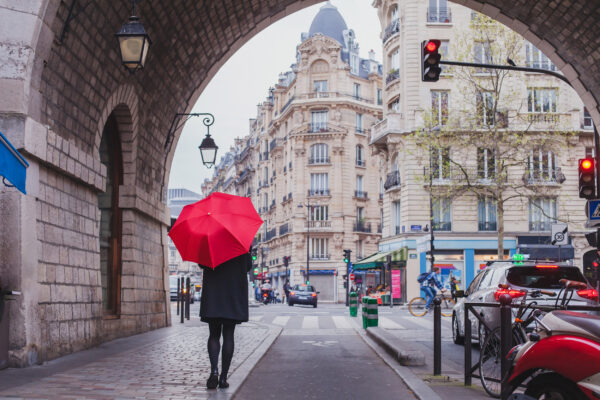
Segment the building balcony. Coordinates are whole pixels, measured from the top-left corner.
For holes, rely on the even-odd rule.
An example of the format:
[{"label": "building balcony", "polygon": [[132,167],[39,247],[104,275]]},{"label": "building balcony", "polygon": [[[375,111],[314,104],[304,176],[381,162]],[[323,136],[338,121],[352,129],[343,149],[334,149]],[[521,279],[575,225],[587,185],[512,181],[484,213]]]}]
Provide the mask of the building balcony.
[{"label": "building balcony", "polygon": [[522,177],[523,184],[534,186],[552,186],[559,185],[565,182],[566,178],[560,167],[553,170],[540,172],[538,171],[532,173],[527,171]]},{"label": "building balcony", "polygon": [[400,76],[399,70],[395,69],[391,69],[393,70],[390,70],[386,77],[386,85],[388,85],[397,80],[401,77]]},{"label": "building balcony", "polygon": [[366,165],[366,161],[364,160],[356,160],[356,166],[363,167],[367,166]]},{"label": "building balcony", "polygon": [[281,107],[280,114],[281,114],[285,111],[294,100],[295,98],[295,96],[291,96],[289,99],[282,108]]},{"label": "building balcony", "polygon": [[439,8],[427,8],[427,23],[452,23],[452,15],[450,7],[441,7]]},{"label": "building balcony", "polygon": [[400,178],[400,172],[398,171],[391,171],[393,172],[387,174],[385,183],[384,184],[384,189],[387,190],[392,189],[390,188],[400,187],[401,183]]},{"label": "building balcony", "polygon": [[276,237],[277,235],[277,228],[274,228],[268,231],[267,232],[265,237],[265,241],[268,241]]},{"label": "building balcony", "polygon": [[327,229],[331,228],[332,224],[333,223],[329,220],[310,220],[305,223],[305,227],[311,229]]},{"label": "building balcony", "polygon": [[432,225],[434,231],[451,231],[451,222],[434,222]]},{"label": "building balcony", "polygon": [[311,123],[309,126],[309,133],[316,133],[325,132],[329,132],[328,124],[326,123]]},{"label": "building balcony", "polygon": [[330,196],[330,190],[328,189],[309,189],[308,192],[308,196]]},{"label": "building balcony", "polygon": [[367,193],[368,192],[363,191],[355,190],[354,195],[354,197],[358,199],[362,199],[366,200],[368,198]]},{"label": "building balcony", "polygon": [[395,19],[386,27],[382,40],[383,43],[385,44],[388,40],[389,39],[395,35],[400,32],[400,21],[399,19]]},{"label": "building balcony", "polygon": [[353,226],[353,230],[354,232],[371,233],[371,224],[369,223],[359,222],[355,222]]},{"label": "building balcony", "polygon": [[478,224],[478,230],[481,231],[496,231],[497,229],[497,222],[493,221],[489,222],[484,222],[480,221]]},{"label": "building balcony", "polygon": [[279,236],[281,236],[292,232],[291,228],[291,224],[287,223],[283,224],[279,227]]},{"label": "building balcony", "polygon": [[537,232],[542,231],[551,231],[551,225],[556,222],[550,221],[530,221],[529,224],[529,230]]},{"label": "building balcony", "polygon": [[312,254],[314,255],[310,255],[310,260],[313,261],[328,261],[330,260],[330,256],[328,255],[320,255]]},{"label": "building balcony", "polygon": [[326,156],[328,157],[313,157],[309,158],[309,165],[320,164],[330,164],[330,157]]},{"label": "building balcony", "polygon": [[378,144],[385,145],[385,138],[388,134],[401,132],[408,128],[404,120],[402,113],[394,112],[389,112],[384,119],[373,125],[371,135],[371,144]]}]

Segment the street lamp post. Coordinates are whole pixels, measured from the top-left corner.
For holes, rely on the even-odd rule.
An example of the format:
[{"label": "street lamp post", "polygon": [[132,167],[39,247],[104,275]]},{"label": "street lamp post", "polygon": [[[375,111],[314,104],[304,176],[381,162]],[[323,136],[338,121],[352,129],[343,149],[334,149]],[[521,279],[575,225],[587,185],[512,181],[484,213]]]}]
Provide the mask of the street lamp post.
[{"label": "street lamp post", "polygon": [[[430,269],[432,270],[434,266],[435,257],[434,256],[434,225],[433,202],[432,182],[433,178],[433,158],[431,142],[431,136],[429,139],[429,155],[430,159],[429,168],[429,187],[430,197],[429,201],[430,221]],[[441,129],[439,125],[429,129],[430,136],[434,131],[439,132]],[[439,165],[443,168],[442,164]]]}]

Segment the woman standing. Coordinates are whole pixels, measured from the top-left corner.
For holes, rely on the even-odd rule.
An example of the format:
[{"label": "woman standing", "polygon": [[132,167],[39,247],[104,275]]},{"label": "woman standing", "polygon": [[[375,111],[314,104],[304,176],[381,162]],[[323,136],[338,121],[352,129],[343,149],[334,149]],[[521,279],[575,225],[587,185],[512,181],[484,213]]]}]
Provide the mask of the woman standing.
[{"label": "woman standing", "polygon": [[[248,286],[247,273],[251,268],[252,263],[250,253],[246,253],[220,264],[213,269],[203,267],[203,283],[200,312],[201,320],[209,324],[209,336],[207,345],[211,367],[211,373],[206,385],[210,389],[228,387],[227,377],[234,350],[234,331],[237,324],[248,321]],[[218,371],[218,361],[220,349],[222,358],[221,372],[220,377]],[[220,341],[221,335],[223,339],[222,351]]]}]

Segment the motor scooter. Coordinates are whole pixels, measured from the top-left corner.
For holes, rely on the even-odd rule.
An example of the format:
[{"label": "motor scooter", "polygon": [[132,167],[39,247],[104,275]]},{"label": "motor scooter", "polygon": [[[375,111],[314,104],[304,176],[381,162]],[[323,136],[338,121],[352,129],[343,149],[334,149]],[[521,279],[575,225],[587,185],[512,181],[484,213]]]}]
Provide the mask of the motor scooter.
[{"label": "motor scooter", "polygon": [[[511,366],[506,380],[508,393],[513,395],[509,399],[520,400],[528,399],[577,400],[600,399],[600,317],[583,313],[564,310],[556,310],[545,315],[541,320],[535,316],[538,326],[537,330],[529,335],[529,340],[525,343],[514,347],[507,356]],[[568,282],[574,289],[580,283],[580,290],[595,290],[580,282]],[[524,394],[511,394],[525,381],[526,389]]]}]

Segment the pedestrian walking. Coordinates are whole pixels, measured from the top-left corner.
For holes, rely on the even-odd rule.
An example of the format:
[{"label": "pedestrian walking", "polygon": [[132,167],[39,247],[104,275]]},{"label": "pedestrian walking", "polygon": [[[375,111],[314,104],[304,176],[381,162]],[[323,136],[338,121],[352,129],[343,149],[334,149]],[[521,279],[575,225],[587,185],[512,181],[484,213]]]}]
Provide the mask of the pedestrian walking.
[{"label": "pedestrian walking", "polygon": [[[211,373],[206,384],[206,388],[213,389],[217,387],[228,388],[227,377],[234,351],[234,333],[236,325],[247,321],[249,317],[248,302],[247,272],[251,269],[251,260],[250,253],[246,253],[221,264],[214,269],[205,267],[203,274],[203,287],[200,312],[201,320],[209,324],[209,336],[207,346],[211,367]],[[219,353],[221,349],[221,372],[219,376],[218,363]],[[220,341],[222,335],[223,341],[222,348]]]},{"label": "pedestrian walking", "polygon": [[289,281],[290,280],[286,280],[286,281],[283,288],[284,289],[285,297],[285,301],[287,302],[289,298],[289,294],[291,287]]}]

